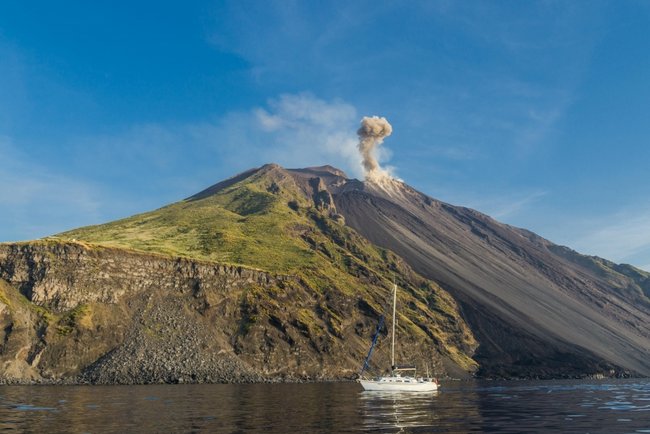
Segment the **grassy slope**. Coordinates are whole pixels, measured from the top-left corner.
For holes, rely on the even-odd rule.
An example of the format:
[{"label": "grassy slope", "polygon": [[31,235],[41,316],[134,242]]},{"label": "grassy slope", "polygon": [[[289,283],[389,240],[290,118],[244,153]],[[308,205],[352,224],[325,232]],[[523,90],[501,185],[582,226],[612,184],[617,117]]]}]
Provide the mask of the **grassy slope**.
[{"label": "grassy slope", "polygon": [[[102,225],[86,227],[60,234],[60,238],[77,239],[99,244],[225,263],[245,265],[280,273],[287,273],[304,267],[317,265],[319,261],[314,252],[292,233],[295,226],[311,224],[307,215],[295,213],[286,205],[287,201],[298,198],[294,191],[284,189],[277,195],[268,192],[265,184],[269,181],[261,173],[251,177],[216,194],[200,200],[187,200],[175,203],[157,210]],[[290,179],[284,181],[290,184]]]},{"label": "grassy slope", "polygon": [[[415,275],[390,252],[375,247],[352,230],[336,222],[314,208],[312,202],[301,193],[290,176],[283,175],[282,168],[261,171],[210,196],[196,200],[189,199],[149,212],[106,224],[82,228],[60,234],[58,238],[81,240],[95,244],[253,267],[276,273],[298,275],[312,288],[318,291],[361,297],[368,303],[369,309],[378,313],[385,311],[390,282],[394,277],[403,290],[400,328],[416,339],[434,341],[459,365],[467,369],[474,368],[474,362],[468,357],[475,345],[473,336],[458,314],[457,306],[451,297],[434,283]],[[337,311],[330,314],[336,319]]]}]

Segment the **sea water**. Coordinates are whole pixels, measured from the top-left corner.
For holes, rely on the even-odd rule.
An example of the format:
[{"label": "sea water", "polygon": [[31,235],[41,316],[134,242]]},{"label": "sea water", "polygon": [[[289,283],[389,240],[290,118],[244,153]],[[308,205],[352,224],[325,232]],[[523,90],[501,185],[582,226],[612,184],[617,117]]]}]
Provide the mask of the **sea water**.
[{"label": "sea water", "polygon": [[130,432],[325,433],[361,432],[444,432],[448,433],[493,432],[530,433],[539,432],[586,433],[650,433],[650,380],[603,380],[599,381],[479,382],[444,382],[437,393],[387,393],[365,392],[355,383],[214,385],[81,386],[0,386],[0,430],[26,432],[73,432],[78,433]]}]

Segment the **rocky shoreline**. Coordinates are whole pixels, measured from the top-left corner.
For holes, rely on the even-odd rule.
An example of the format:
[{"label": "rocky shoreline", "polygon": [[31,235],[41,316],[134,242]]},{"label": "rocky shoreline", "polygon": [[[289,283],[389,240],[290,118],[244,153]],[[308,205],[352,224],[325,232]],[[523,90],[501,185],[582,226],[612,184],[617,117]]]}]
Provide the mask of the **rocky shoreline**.
[{"label": "rocky shoreline", "polygon": [[[123,381],[106,381],[107,377],[101,378],[97,381],[85,375],[73,378],[43,379],[37,381],[16,379],[11,380],[5,379],[0,379],[0,385],[20,385],[39,386],[62,385],[76,386],[87,385],[131,385],[176,384],[299,384],[322,383],[356,382],[356,378],[328,378],[298,377],[291,375],[271,377],[265,377],[259,374],[230,376],[219,370],[212,376],[207,376],[203,378],[196,376],[175,375],[174,373],[169,373],[163,378],[143,377],[138,380],[131,379]],[[598,375],[564,376],[549,378],[530,377],[526,378],[482,378],[478,377],[469,379],[447,378],[440,378],[444,381],[457,382],[485,381],[491,382],[544,381],[569,381],[573,380],[596,381],[601,381],[627,379],[647,379],[648,377],[627,373],[613,376]]]},{"label": "rocky shoreline", "polygon": [[[336,381],[353,379],[376,326],[376,314],[366,301],[352,294],[320,293],[298,277],[272,274],[253,269],[70,242],[47,241],[0,245],[0,330],[4,330],[0,346],[0,384],[145,384],[174,383],[243,383]],[[445,372],[436,366],[436,348],[430,348],[428,365],[441,375]],[[445,325],[447,333],[456,333],[455,324]],[[422,344],[412,340],[408,348],[422,348]],[[414,357],[406,352],[404,358]]]}]

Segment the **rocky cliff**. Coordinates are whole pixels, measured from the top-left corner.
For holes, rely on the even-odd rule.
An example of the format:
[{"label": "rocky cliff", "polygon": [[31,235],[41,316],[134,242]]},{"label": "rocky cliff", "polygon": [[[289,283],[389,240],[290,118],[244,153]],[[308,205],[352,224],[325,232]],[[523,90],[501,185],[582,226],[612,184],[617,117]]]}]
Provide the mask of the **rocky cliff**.
[{"label": "rocky cliff", "polygon": [[[358,371],[379,318],[387,304],[388,291],[379,290],[380,277],[374,270],[366,269],[362,278],[374,291],[366,292],[319,286],[298,275],[271,273],[246,267],[106,247],[85,243],[50,240],[30,243],[0,245],[0,322],[3,332],[0,349],[0,374],[5,382],[30,382],[55,381],[104,383],[290,381],[352,378]],[[401,297],[412,320],[405,318],[400,327],[405,346],[398,350],[402,358],[418,362],[441,375],[450,370],[456,373],[474,369],[470,357],[475,345],[469,330],[459,316],[452,298],[408,269],[394,271],[406,291]],[[386,350],[378,352],[377,363],[388,367]]]}]

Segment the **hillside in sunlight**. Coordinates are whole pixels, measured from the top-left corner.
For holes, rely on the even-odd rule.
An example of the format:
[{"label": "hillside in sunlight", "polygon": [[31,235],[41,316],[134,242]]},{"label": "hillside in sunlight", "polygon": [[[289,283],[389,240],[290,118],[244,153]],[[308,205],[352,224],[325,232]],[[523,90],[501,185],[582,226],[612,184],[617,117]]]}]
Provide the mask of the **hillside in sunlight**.
[{"label": "hillside in sunlight", "polygon": [[[192,197],[151,212],[102,225],[82,228],[40,241],[0,245],[0,276],[39,313],[31,325],[51,337],[39,350],[41,354],[33,369],[44,378],[61,378],[73,374],[93,382],[142,382],[179,380],[178,366],[213,366],[206,373],[188,372],[184,381],[223,381],[283,378],[294,379],[341,378],[353,376],[360,366],[380,317],[389,310],[389,290],[394,280],[400,288],[398,333],[404,345],[397,349],[399,356],[441,375],[467,376],[477,368],[471,357],[477,345],[453,298],[435,283],[416,274],[404,261],[388,250],[373,245],[345,224],[321,178],[317,176],[298,176],[273,164],[236,176]],[[372,361],[375,370],[389,367],[386,344]],[[64,351],[75,366],[59,366],[54,359]],[[180,353],[199,353],[198,359],[186,362],[174,347],[186,349]],[[94,352],[81,351],[80,344],[95,339]],[[8,308],[7,325],[22,316]],[[172,379],[159,366],[172,366]],[[47,361],[49,371],[37,369]],[[5,338],[12,339],[11,329]]]},{"label": "hillside in sunlight", "polygon": [[[477,211],[440,202],[388,177],[361,182],[330,166],[290,170],[271,164],[236,175],[184,200],[153,211],[101,225],[85,227],[33,242],[0,244],[1,318],[4,323],[4,381],[86,381],[98,383],[240,381],[352,378],[362,362],[379,319],[389,310],[389,291],[393,281],[398,285],[398,358],[450,377],[548,378],[650,375],[650,274],[636,268],[577,253],[526,230],[505,225]],[[385,327],[371,368],[377,373],[389,367]]]}]

